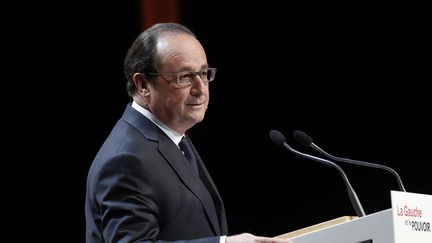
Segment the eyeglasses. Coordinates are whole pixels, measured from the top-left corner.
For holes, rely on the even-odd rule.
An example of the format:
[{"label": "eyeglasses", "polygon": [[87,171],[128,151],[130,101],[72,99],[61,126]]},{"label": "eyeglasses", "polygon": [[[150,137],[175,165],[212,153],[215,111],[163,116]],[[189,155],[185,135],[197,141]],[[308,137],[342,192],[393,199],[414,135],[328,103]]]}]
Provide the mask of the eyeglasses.
[{"label": "eyeglasses", "polygon": [[[172,82],[176,82],[177,86],[184,87],[192,85],[196,80],[196,76],[199,75],[201,79],[204,83],[207,83],[213,81],[215,77],[216,72],[217,68],[208,68],[196,72],[192,71],[185,71],[177,73],[148,73],[148,74],[161,76],[162,77],[167,81]],[[174,76],[177,78],[169,80],[164,77],[167,76]]]}]

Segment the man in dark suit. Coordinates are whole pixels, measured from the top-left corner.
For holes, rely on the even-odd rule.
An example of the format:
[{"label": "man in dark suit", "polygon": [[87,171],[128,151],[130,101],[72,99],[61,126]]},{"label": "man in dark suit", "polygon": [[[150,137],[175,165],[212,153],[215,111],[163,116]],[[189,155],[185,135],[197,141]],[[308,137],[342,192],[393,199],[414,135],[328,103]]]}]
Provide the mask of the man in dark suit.
[{"label": "man in dark suit", "polygon": [[145,242],[166,241],[227,243],[244,242],[288,242],[282,240],[245,234],[228,236],[227,224],[223,202],[201,158],[185,134],[187,130],[204,119],[209,100],[209,82],[215,78],[216,69],[208,66],[205,52],[202,46],[191,31],[182,25],[172,23],[156,24],[138,36],[129,50],[125,60],[125,73],[128,80],[127,85],[128,94],[134,99],[128,106],[97,154],[91,166],[88,176],[85,210],[86,220],[86,243],[119,242]]}]

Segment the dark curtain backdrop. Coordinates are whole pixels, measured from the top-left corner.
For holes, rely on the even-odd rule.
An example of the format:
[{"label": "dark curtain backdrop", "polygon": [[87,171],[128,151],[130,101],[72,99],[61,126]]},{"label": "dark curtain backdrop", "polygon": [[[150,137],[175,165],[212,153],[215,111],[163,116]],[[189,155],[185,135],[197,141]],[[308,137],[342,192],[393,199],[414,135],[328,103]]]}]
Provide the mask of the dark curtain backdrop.
[{"label": "dark curtain backdrop", "polygon": [[[431,194],[432,189],[427,170],[431,118],[429,114],[431,100],[427,82],[431,77],[427,61],[431,51],[426,33],[425,16],[418,6],[376,5],[341,6],[325,4],[311,5],[249,3],[245,6],[233,6],[225,4],[189,4],[185,1],[182,11],[183,22],[197,33],[207,50],[210,65],[218,67],[217,79],[211,86],[211,104],[206,121],[193,129],[193,135],[225,199],[231,232],[249,231],[265,235],[276,235],[345,215],[355,215],[341,177],[335,168],[297,157],[272,143],[267,133],[273,128],[283,133],[294,148],[314,154],[310,149],[304,149],[293,140],[292,131],[299,129],[310,135],[316,144],[334,155],[384,164],[398,171],[408,191]],[[367,214],[390,208],[390,190],[398,190],[396,179],[386,171],[341,164],[358,195]]]},{"label": "dark curtain backdrop", "polygon": [[[430,174],[426,168],[429,161],[431,127],[429,83],[431,79],[429,59],[431,55],[429,29],[421,6],[334,5],[309,3],[302,6],[285,3],[248,3],[238,6],[217,1],[180,1],[180,22],[194,30],[207,51],[209,65],[219,68],[216,79],[211,85],[211,102],[205,121],[192,128],[192,139],[209,169],[224,199],[231,234],[243,232],[273,236],[342,216],[355,214],[341,177],[334,168],[297,157],[272,143],[267,133],[274,128],[281,131],[295,149],[314,154],[311,150],[300,147],[292,138],[292,132],[298,129],[308,133],[317,145],[335,155],[387,165],[399,172],[409,192],[432,194]],[[88,168],[98,149],[123,111],[129,99],[126,94],[122,63],[128,47],[140,32],[142,25],[138,1],[124,1],[116,3],[104,3],[96,6],[73,2],[51,6],[55,10],[27,11],[35,15],[20,29],[37,32],[20,39],[30,50],[20,57],[26,64],[26,86],[32,88],[21,107],[34,111],[36,115],[25,114],[26,118],[20,129],[30,130],[25,134],[26,148],[20,155],[31,155],[25,174],[30,187],[39,196],[22,199],[23,207],[34,209],[37,215],[30,219],[31,225],[40,225],[40,220],[49,222],[34,237],[53,238],[66,237],[73,242],[83,242],[85,225],[84,216],[85,182]],[[390,208],[390,190],[398,190],[395,178],[386,171],[341,164],[358,195],[367,214]],[[29,190],[15,190],[16,194],[27,195]]]}]

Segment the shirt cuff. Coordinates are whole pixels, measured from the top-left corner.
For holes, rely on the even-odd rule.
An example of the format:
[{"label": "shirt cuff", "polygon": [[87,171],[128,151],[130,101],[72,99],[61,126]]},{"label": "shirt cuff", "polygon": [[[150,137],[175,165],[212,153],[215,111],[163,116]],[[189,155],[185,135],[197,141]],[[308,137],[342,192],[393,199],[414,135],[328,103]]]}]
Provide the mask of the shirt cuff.
[{"label": "shirt cuff", "polygon": [[220,243],[225,243],[226,238],[226,234],[225,236],[221,236],[220,239]]}]

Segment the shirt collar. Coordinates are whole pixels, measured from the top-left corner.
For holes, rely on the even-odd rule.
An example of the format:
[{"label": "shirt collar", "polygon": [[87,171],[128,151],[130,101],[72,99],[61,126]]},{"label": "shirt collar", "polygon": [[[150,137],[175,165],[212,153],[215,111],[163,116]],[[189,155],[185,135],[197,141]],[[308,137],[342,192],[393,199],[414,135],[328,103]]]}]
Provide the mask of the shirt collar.
[{"label": "shirt collar", "polygon": [[183,137],[184,137],[184,134],[180,134],[175,131],[164,124],[154,115],[149,111],[134,101],[133,102],[131,106],[133,108],[142,114],[150,120],[162,130],[174,143],[178,145]]}]

